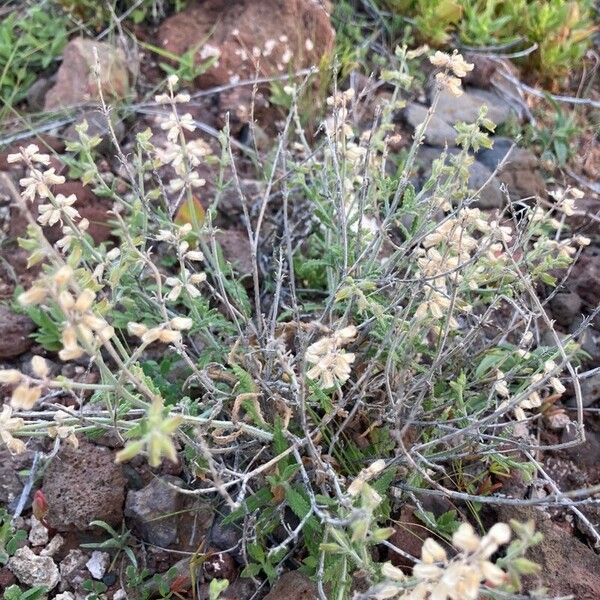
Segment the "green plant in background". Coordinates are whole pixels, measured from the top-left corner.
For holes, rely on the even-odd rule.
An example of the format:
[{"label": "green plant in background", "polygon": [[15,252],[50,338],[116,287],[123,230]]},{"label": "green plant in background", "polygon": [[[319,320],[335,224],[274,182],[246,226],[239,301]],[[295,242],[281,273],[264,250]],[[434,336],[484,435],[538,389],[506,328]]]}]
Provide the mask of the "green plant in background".
[{"label": "green plant in background", "polygon": [[38,6],[25,9],[17,8],[1,19],[0,26],[0,119],[8,115],[12,106],[25,98],[30,87],[36,80],[40,71],[47,69],[60,54],[67,41],[66,18]]},{"label": "green plant in background", "polygon": [[27,533],[23,530],[15,530],[11,522],[11,518],[5,508],[0,508],[0,565],[5,565],[14,553],[27,538]]},{"label": "green plant in background", "polygon": [[576,115],[565,110],[547,94],[546,98],[554,110],[552,123],[548,125],[530,125],[527,130],[526,136],[532,144],[539,146],[542,160],[550,162],[562,167],[575,155],[574,139],[581,133],[581,129],[577,122]]},{"label": "green plant in background", "polygon": [[40,600],[46,597],[47,589],[41,586],[35,586],[23,591],[18,585],[12,585],[4,590],[3,596],[4,600]]},{"label": "green plant in background", "polygon": [[590,0],[378,0],[381,6],[398,14],[414,27],[414,34],[423,41],[436,46],[448,46],[454,34],[463,44],[474,46],[510,45],[515,49],[525,49],[533,47],[533,51],[517,61],[536,71],[544,79],[549,81],[558,76],[566,75],[572,67],[576,65],[590,45],[592,34],[597,30],[592,19],[594,2]]},{"label": "green plant in background", "polygon": [[144,0],[135,3],[121,0],[106,0],[99,2],[95,0],[55,0],[63,9],[85,24],[97,30],[107,27],[114,20],[114,16],[121,18],[125,13],[135,24],[150,21],[155,21],[172,10],[178,11],[183,9],[188,0]]},{"label": "green plant in background", "polygon": [[102,542],[87,543],[81,544],[81,548],[88,548],[98,550],[107,550],[116,551],[111,567],[115,564],[121,552],[125,554],[133,566],[137,568],[137,560],[133,551],[129,544],[131,533],[123,526],[121,533],[116,532],[113,528],[104,521],[97,520],[90,522],[90,526],[103,528],[110,536],[110,538]]}]

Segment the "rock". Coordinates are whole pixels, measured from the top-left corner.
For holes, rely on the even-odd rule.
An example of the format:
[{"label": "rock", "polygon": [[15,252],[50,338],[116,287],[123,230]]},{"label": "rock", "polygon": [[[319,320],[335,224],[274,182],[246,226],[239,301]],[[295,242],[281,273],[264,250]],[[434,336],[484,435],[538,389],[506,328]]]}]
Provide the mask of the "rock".
[{"label": "rock", "polygon": [[[254,0],[206,0],[201,3],[192,3],[189,7],[165,20],[158,29],[158,42],[165,50],[179,56],[190,50],[195,50],[195,63],[202,64],[216,58],[215,64],[197,77],[196,84],[202,89],[234,83],[238,81],[284,74],[319,64],[324,56],[330,54],[334,47],[335,32],[325,8],[316,0],[262,0],[258,2]],[[238,105],[224,106],[220,104],[221,109],[236,109]]]},{"label": "rock", "polygon": [[251,579],[238,577],[219,597],[219,600],[250,600],[255,597],[256,591],[256,584]]},{"label": "rock", "polygon": [[475,206],[484,209],[502,208],[504,205],[504,198],[499,181],[486,166],[476,160],[469,169],[468,187],[472,191],[481,189]]},{"label": "rock", "polygon": [[19,455],[11,455],[6,448],[0,448],[0,506],[5,506],[12,510],[18,501],[22,492],[23,487],[27,474],[21,480],[21,472],[31,467],[34,453],[28,450],[24,453]]},{"label": "rock", "polygon": [[555,524],[543,513],[530,507],[504,506],[498,508],[498,521],[508,522],[511,518],[523,522],[533,518],[536,524],[536,529],[543,534],[542,542],[528,551],[527,557],[541,566],[538,576],[527,577],[524,582],[524,593],[532,591],[541,585],[552,591],[552,595],[557,596],[565,595],[581,600],[595,600],[600,597],[600,556],[572,535],[565,534],[565,530]]},{"label": "rock", "polygon": [[238,573],[238,569],[235,561],[230,554],[223,552],[213,552],[209,551],[206,559],[203,563],[203,571],[204,575],[207,580],[218,579],[226,579],[233,582],[237,577]]},{"label": "rock", "polygon": [[223,522],[226,515],[224,514],[216,517],[210,530],[209,537],[210,546],[214,546],[221,550],[227,551],[233,554],[236,558],[241,559],[242,556],[240,550],[242,535],[241,529],[236,524],[229,524],[225,525]]},{"label": "rock", "polygon": [[[105,115],[97,110],[89,110],[81,113],[78,117],[65,131],[63,135],[66,142],[79,142],[80,138],[76,128],[86,120],[88,127],[86,134],[91,137],[98,135],[102,139],[101,143],[95,147],[95,151],[102,154],[108,154],[114,151],[114,144]],[[119,142],[123,139],[125,132],[125,128],[122,121],[111,114],[112,127],[116,137]]]},{"label": "rock", "polygon": [[491,91],[470,87],[466,87],[463,94],[458,98],[448,91],[442,91],[435,112],[436,116],[451,125],[461,122],[474,123],[478,117],[480,108],[485,104],[488,108],[487,117],[497,125],[504,123],[509,117],[511,113],[511,107],[503,98]]},{"label": "rock", "polygon": [[49,507],[47,521],[50,526],[58,531],[89,530],[91,520],[102,520],[114,527],[122,522],[125,480],[119,465],[115,464],[114,453],[104,447],[82,442],[78,450],[65,446],[50,464],[46,470],[43,483],[43,488]]},{"label": "rock", "polygon": [[62,592],[64,593],[57,594],[54,598],[54,600],[75,600],[75,596],[72,593],[68,592]]},{"label": "rock", "polygon": [[600,399],[600,372],[584,379],[580,380],[580,384],[581,390],[583,407],[588,407],[590,406]]},{"label": "rock", "polygon": [[40,555],[43,556],[55,556],[64,544],[65,540],[60,534],[56,534],[50,541],[46,547],[41,550]]},{"label": "rock", "polygon": [[582,301],[578,294],[569,291],[567,292],[559,292],[552,297],[549,303],[552,314],[556,321],[561,325],[566,327],[570,326],[573,322],[581,313]]},{"label": "rock", "polygon": [[27,93],[27,101],[29,110],[33,112],[36,111],[42,111],[44,107],[45,96],[50,89],[54,84],[54,77],[48,77],[40,76],[29,89]]},{"label": "rock", "polygon": [[[426,538],[429,537],[429,532],[425,526],[416,518],[414,506],[404,505],[401,510],[394,533],[390,539],[390,542],[399,549],[409,554],[417,559],[420,559],[422,546]],[[390,559],[393,564],[409,571],[415,563],[395,552],[390,551]]]},{"label": "rock", "polygon": [[29,547],[26,546],[18,549],[9,561],[8,566],[18,580],[23,584],[31,586],[43,586],[51,591],[60,581],[60,577],[58,568],[51,557],[44,557],[35,555]]},{"label": "rock", "polygon": [[167,481],[179,486],[183,486],[183,481],[176,477],[167,475],[161,478],[155,478],[146,486],[138,491],[129,490],[127,497],[125,511],[129,527],[140,537],[147,542],[162,547],[168,547],[176,541],[178,536],[178,513],[182,508],[184,496],[164,483]]},{"label": "rock", "polygon": [[216,240],[222,250],[225,260],[231,263],[234,269],[238,272],[240,276],[250,276],[253,272],[253,263],[251,253],[251,248],[247,232],[242,230],[229,229],[225,231],[218,231],[215,235]]},{"label": "rock", "polygon": [[538,197],[545,197],[546,191],[544,180],[539,170],[539,162],[536,156],[529,150],[516,147],[510,150],[514,142],[507,138],[493,138],[494,144],[491,149],[482,149],[477,154],[477,160],[494,172],[504,159],[504,164],[497,174],[498,179],[507,186],[511,199],[515,201],[525,198]]},{"label": "rock", "polygon": [[91,558],[87,561],[86,566],[88,570],[94,579],[99,580],[103,578],[110,564],[110,555],[106,552],[96,550],[92,552]]},{"label": "rock", "polygon": [[594,310],[598,303],[598,298],[600,298],[600,255],[592,255],[586,254],[581,256],[572,269],[570,280],[575,284],[571,286],[590,310]]},{"label": "rock", "polygon": [[44,525],[33,515],[31,517],[31,527],[29,533],[28,539],[30,543],[33,547],[41,546],[45,546],[48,542],[49,536],[48,531]]},{"label": "rock", "polygon": [[[469,178],[467,183],[469,190],[474,191],[481,189],[476,205],[480,208],[487,209],[504,207],[504,199],[499,181],[485,165],[475,160],[469,169]],[[422,171],[421,178],[421,184],[425,183],[431,175],[432,167],[432,163],[436,160],[440,158],[443,152],[441,148],[422,146],[419,150],[417,156],[417,161],[421,166]],[[449,164],[449,157],[458,153],[458,148],[448,148],[445,164]]]},{"label": "rock", "polygon": [[16,314],[5,305],[0,305],[0,322],[2,325],[2,336],[0,336],[0,359],[7,359],[14,358],[28,351],[33,344],[33,340],[28,336],[37,328],[32,320],[25,315]]},{"label": "rock", "polygon": [[5,566],[0,568],[0,590],[4,590],[12,585],[16,583],[16,578],[13,574],[8,567]]},{"label": "rock", "polygon": [[96,77],[93,73],[96,61],[93,49],[97,49],[100,72],[100,87],[107,102],[112,100],[125,98],[129,89],[129,76],[126,58],[123,52],[107,43],[79,37],[71,40],[64,49],[62,63],[56,75],[56,83],[46,94],[44,106],[45,111],[82,104],[99,99],[98,82]]},{"label": "rock", "polygon": [[73,589],[76,591],[81,591],[83,582],[89,578],[85,566],[88,559],[87,555],[81,549],[72,549],[60,563],[59,567],[61,579],[60,591],[64,591],[68,589]]},{"label": "rock", "polygon": [[[447,146],[451,147],[455,145],[455,140],[457,132],[450,124],[434,114],[425,132],[425,143],[434,146],[442,147]],[[415,103],[410,103],[403,111],[404,118],[414,129],[425,120],[428,110],[425,106]]]},{"label": "rock", "polygon": [[495,57],[491,57],[475,52],[468,52],[463,54],[466,62],[473,64],[473,70],[467,73],[463,80],[463,84],[467,84],[478,88],[487,89],[490,87],[490,82],[492,77],[498,68],[498,59]]},{"label": "rock", "polygon": [[315,584],[305,575],[297,571],[290,571],[283,574],[273,587],[269,593],[265,596],[264,600],[318,600],[318,594]]}]

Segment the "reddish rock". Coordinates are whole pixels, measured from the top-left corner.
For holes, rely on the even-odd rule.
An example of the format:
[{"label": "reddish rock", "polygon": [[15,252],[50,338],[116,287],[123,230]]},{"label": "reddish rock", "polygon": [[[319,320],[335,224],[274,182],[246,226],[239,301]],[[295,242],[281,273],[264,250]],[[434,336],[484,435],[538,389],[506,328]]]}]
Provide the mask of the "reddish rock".
[{"label": "reddish rock", "polygon": [[7,359],[14,358],[24,353],[30,349],[34,341],[29,337],[36,327],[29,317],[12,312],[7,306],[0,305],[0,322],[2,330],[2,336],[0,336],[0,359]]},{"label": "reddish rock", "polygon": [[0,570],[0,590],[4,590],[16,583],[16,578],[12,572],[6,567],[2,567]]},{"label": "reddish rock", "polygon": [[97,49],[98,59],[100,70],[100,86],[106,101],[124,98],[127,94],[129,87],[129,76],[126,59],[123,52],[107,43],[81,38],[75,38],[68,43],[63,52],[63,60],[56,76],[56,84],[46,93],[44,109],[49,110],[77,105],[99,99],[98,82],[93,72],[96,61],[94,48]]},{"label": "reddish rock", "polygon": [[[335,33],[326,10],[318,0],[207,0],[193,4],[183,11],[169,18],[160,26],[158,34],[159,44],[169,52],[180,56],[190,49],[197,49],[195,59],[198,64],[202,64],[212,57],[218,57],[216,64],[198,77],[196,83],[201,89],[233,83],[242,80],[286,74],[304,68],[319,64],[322,58],[333,51]],[[224,106],[222,101],[220,105],[222,110],[230,109],[236,113],[236,120],[245,115],[248,107],[237,104]],[[227,102],[237,101],[237,95],[232,95]]]},{"label": "reddish rock", "polygon": [[125,480],[120,465],[115,464],[114,453],[104,447],[82,442],[78,450],[65,446],[49,465],[44,475],[43,488],[49,508],[47,519],[49,526],[59,531],[90,530],[89,523],[93,520],[102,520],[113,526],[119,526],[123,517],[123,505],[125,497]]},{"label": "reddish rock", "polygon": [[541,586],[546,587],[555,596],[567,595],[578,600],[597,600],[600,596],[600,556],[574,536],[566,533],[561,527],[554,523],[543,513],[530,507],[505,506],[498,509],[498,521],[507,522],[511,519],[523,522],[533,519],[536,525],[536,530],[543,534],[543,541],[527,553],[527,557],[541,567],[538,576],[527,577],[524,583],[524,592],[532,591]]},{"label": "reddish rock", "polygon": [[[429,532],[425,526],[415,516],[415,510],[412,506],[404,505],[401,510],[394,533],[389,540],[394,546],[419,560],[422,547],[426,538],[429,537]],[[390,559],[393,564],[404,569],[410,570],[415,563],[395,552],[390,551]]]},{"label": "reddish rock", "polygon": [[248,276],[252,274],[253,270],[253,263],[251,255],[251,248],[247,232],[242,230],[231,229],[217,232],[215,236],[217,242],[221,247],[225,260],[231,263],[232,267],[242,276]]},{"label": "reddish rock", "polygon": [[305,575],[297,571],[290,571],[283,574],[279,580],[275,584],[269,594],[263,600],[318,600],[318,594],[315,584]]}]

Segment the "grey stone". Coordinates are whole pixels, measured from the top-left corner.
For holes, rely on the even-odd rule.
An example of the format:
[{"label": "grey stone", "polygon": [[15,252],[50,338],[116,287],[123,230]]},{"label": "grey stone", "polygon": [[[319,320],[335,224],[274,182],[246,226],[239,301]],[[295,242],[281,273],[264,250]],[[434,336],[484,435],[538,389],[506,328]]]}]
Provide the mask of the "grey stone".
[{"label": "grey stone", "polygon": [[64,591],[68,589],[73,589],[79,592],[84,581],[89,578],[85,567],[88,557],[81,549],[72,549],[60,563],[59,567],[61,580],[60,591]]},{"label": "grey stone", "polygon": [[513,167],[534,169],[538,167],[538,159],[531,151],[517,147],[512,148],[514,141],[508,138],[500,137],[493,137],[493,148],[484,148],[478,151],[477,156],[477,160],[482,163],[490,169],[495,170],[502,161],[505,161],[503,167],[504,169]]},{"label": "grey stone", "polygon": [[40,76],[30,87],[27,93],[27,100],[28,106],[31,111],[41,111],[44,107],[44,102],[46,94],[54,84],[54,77],[48,77]]},{"label": "grey stone", "polygon": [[49,556],[53,557],[60,550],[64,544],[64,538],[60,534],[56,534],[50,541],[46,547],[40,551],[40,556]]},{"label": "grey stone", "polygon": [[570,326],[573,322],[580,314],[582,305],[582,301],[578,294],[572,291],[556,293],[549,302],[552,314],[557,322],[561,325],[566,327]]},{"label": "grey stone", "polygon": [[[91,137],[96,135],[100,137],[102,141],[95,148],[96,151],[103,154],[107,154],[115,150],[112,136],[110,132],[107,120],[104,114],[96,110],[89,110],[82,113],[66,130],[63,135],[66,142],[78,142],[80,138],[76,128],[78,126],[86,120],[88,127],[86,134]],[[116,118],[112,117],[111,122],[115,136],[119,142],[123,139],[125,132],[125,128],[122,121]]]},{"label": "grey stone", "polygon": [[44,586],[50,591],[59,583],[60,579],[59,569],[51,557],[38,556],[28,547],[26,546],[18,549],[9,561],[8,566],[17,579],[23,584],[31,586]]},{"label": "grey stone", "polygon": [[476,160],[469,169],[469,176],[468,183],[469,189],[475,191],[481,188],[476,205],[480,208],[487,209],[502,208],[504,204],[504,199],[499,181],[486,166]]},{"label": "grey stone", "polygon": [[440,95],[436,109],[436,115],[445,122],[453,125],[459,122],[465,122],[470,123],[475,122],[478,117],[480,108],[485,104],[488,108],[487,117],[497,125],[504,123],[509,117],[511,113],[511,107],[504,99],[497,94],[493,92],[476,88],[466,88],[464,92],[460,97],[456,97],[448,91],[443,91]]},{"label": "grey stone", "polygon": [[[444,147],[445,145],[454,146],[457,133],[453,127],[435,114],[434,114],[431,119],[425,132],[425,143],[434,146]],[[428,110],[425,106],[415,103],[410,103],[404,110],[404,116],[407,122],[415,129],[419,125],[425,120]]]},{"label": "grey stone", "polygon": [[588,407],[594,404],[598,400],[600,399],[600,373],[596,373],[596,374],[581,380],[580,382],[582,398],[582,403],[584,407]]},{"label": "grey stone", "polygon": [[[469,169],[468,187],[472,192],[482,188],[476,205],[480,208],[486,209],[501,208],[504,204],[504,197],[501,188],[501,184],[497,177],[492,176],[492,171],[476,160]],[[423,167],[422,179],[422,183],[425,183],[431,175],[432,163],[441,157],[443,149],[424,146],[419,149],[417,156],[417,162]],[[446,164],[448,164],[450,155],[456,154],[459,151],[455,148],[449,148],[447,151]]]},{"label": "grey stone", "polygon": [[96,550],[92,552],[91,558],[87,561],[86,566],[88,570],[94,579],[99,580],[103,578],[110,564],[110,555],[106,552]]},{"label": "grey stone", "polygon": [[32,514],[31,521],[31,527],[29,533],[28,539],[31,545],[35,547],[39,546],[43,546],[47,544],[49,537],[47,528]]},{"label": "grey stone", "polygon": [[146,486],[138,491],[130,490],[127,495],[126,503],[124,512],[130,526],[137,535],[147,542],[162,547],[168,547],[177,540],[178,528],[178,517],[177,513],[181,510],[183,502],[183,496],[174,489],[166,485],[166,481],[182,487],[183,483],[179,478],[167,475],[161,478],[155,478]]}]

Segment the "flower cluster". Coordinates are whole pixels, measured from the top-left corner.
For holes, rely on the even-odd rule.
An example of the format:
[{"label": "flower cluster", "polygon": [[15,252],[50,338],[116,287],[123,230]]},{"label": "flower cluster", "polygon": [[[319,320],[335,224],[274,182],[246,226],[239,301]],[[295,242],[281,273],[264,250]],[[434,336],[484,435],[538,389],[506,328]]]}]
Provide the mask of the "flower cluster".
[{"label": "flower cluster", "polygon": [[20,418],[16,418],[12,416],[12,408],[8,404],[4,404],[0,413],[0,438],[12,454],[18,454],[24,452],[26,448],[23,441],[13,436],[13,434],[21,429],[24,425],[24,421]]},{"label": "flower cluster", "polygon": [[582,191],[576,188],[559,189],[559,188],[549,193],[556,201],[555,208],[558,210],[568,216],[573,216],[575,209],[575,201],[583,198],[584,194]]},{"label": "flower cluster", "polygon": [[[427,291],[424,300],[416,309],[415,318],[421,322],[429,317],[439,320],[446,317],[449,309],[453,307],[464,312],[469,312],[472,308],[458,297],[452,303],[449,283],[455,286],[465,281],[467,287],[473,289],[478,285],[476,277],[464,278],[462,271],[463,266],[469,263],[478,251],[489,261],[498,262],[503,255],[504,245],[509,243],[512,239],[510,227],[501,225],[497,221],[485,219],[478,208],[463,208],[456,216],[448,217],[423,238],[422,247],[417,250],[418,255],[417,264],[419,274],[426,283]],[[476,264],[472,269],[472,275],[485,275],[485,269],[482,264]],[[450,314],[447,320],[451,329],[457,329],[458,323]],[[473,237],[476,231],[480,238]]]},{"label": "flower cluster", "polygon": [[473,70],[474,65],[466,62],[462,56],[455,50],[452,55],[444,53],[440,51],[436,51],[434,55],[430,57],[430,62],[435,66],[444,70],[435,75],[436,82],[440,89],[445,89],[455,96],[461,96],[463,92],[461,86],[461,78],[465,77],[467,73]]},{"label": "flower cluster", "polygon": [[429,537],[424,543],[421,552],[421,561],[413,567],[413,575],[416,585],[410,589],[405,589],[410,581],[401,570],[390,563],[383,564],[381,572],[386,581],[378,586],[371,597],[380,599],[395,598],[406,600],[420,600],[433,597],[437,600],[477,600],[480,596],[480,590],[482,583],[492,587],[502,586],[508,579],[508,574],[490,560],[491,556],[511,539],[511,529],[506,523],[496,523],[485,536],[479,537],[469,523],[462,523],[452,537],[452,544],[458,553],[449,560],[447,552],[439,543]]},{"label": "flower cluster", "polygon": [[63,348],[58,354],[62,361],[75,360],[111,339],[114,334],[114,328],[108,324],[105,320],[94,313],[93,306],[96,296],[91,289],[83,289],[74,296],[69,288],[73,281],[73,271],[69,266],[65,265],[46,281],[42,281],[19,296],[19,302],[25,306],[42,304],[49,295],[55,300],[65,316],[65,321],[61,336]]},{"label": "flower cluster", "polygon": [[305,356],[307,361],[314,365],[307,373],[307,378],[317,381],[325,389],[331,388],[338,384],[342,384],[349,379],[351,371],[351,366],[355,359],[355,354],[344,351],[343,347],[352,341],[358,333],[355,326],[347,326],[328,336],[322,338],[308,347]]},{"label": "flower cluster", "polygon": [[133,335],[141,339],[145,344],[149,344],[158,341],[162,343],[173,343],[181,340],[181,331],[188,330],[193,326],[193,319],[186,317],[175,317],[167,324],[151,328],[149,328],[144,324],[133,322],[128,323],[128,332]]},{"label": "flower cluster", "polygon": [[[541,393],[549,386],[556,395],[560,396],[566,392],[566,388],[558,377],[559,369],[555,362],[551,360],[547,360],[543,365],[544,373],[536,373],[531,376],[529,380],[528,386],[536,387],[540,387],[539,392],[536,388],[528,394],[526,398],[518,403],[513,410],[515,416],[517,420],[521,421],[527,418],[526,410],[540,407],[542,404],[542,398]],[[501,369],[496,369],[495,374],[494,390],[498,396],[505,399],[503,404],[505,404],[510,400],[511,393],[505,373]],[[530,354],[524,350],[519,349],[518,352],[523,359],[529,358]],[[546,385],[539,386],[545,380],[549,381]]]},{"label": "flower cluster", "polygon": [[190,96],[184,93],[175,94],[174,89],[178,82],[177,75],[171,75],[168,79],[168,94],[162,94],[155,97],[156,102],[162,104],[171,104],[171,114],[161,122],[160,127],[167,132],[167,143],[165,147],[157,149],[156,155],[160,165],[171,165],[178,176],[169,182],[169,188],[171,192],[176,193],[182,190],[189,190],[203,186],[206,182],[193,169],[198,166],[205,157],[211,153],[210,147],[200,139],[185,141],[184,131],[193,132],[197,129],[192,116],[190,113],[179,116],[176,104],[189,102]]}]

